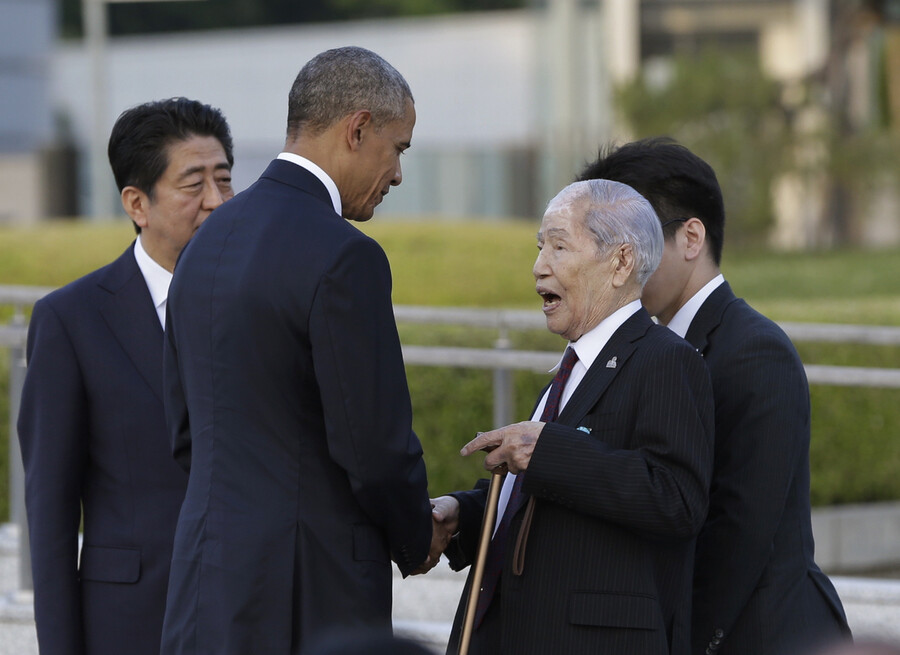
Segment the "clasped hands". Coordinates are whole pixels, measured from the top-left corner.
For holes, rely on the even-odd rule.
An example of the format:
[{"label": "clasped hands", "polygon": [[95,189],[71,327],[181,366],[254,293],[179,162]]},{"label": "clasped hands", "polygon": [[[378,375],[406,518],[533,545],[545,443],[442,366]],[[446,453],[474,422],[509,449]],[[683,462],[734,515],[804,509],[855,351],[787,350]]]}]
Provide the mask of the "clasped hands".
[{"label": "clasped hands", "polygon": [[[487,452],[484,462],[485,469],[492,471],[510,472],[517,474],[527,469],[536,443],[544,426],[542,422],[527,421],[506,426],[492,431],[480,433],[460,450],[460,455],[467,456],[482,450]],[[412,575],[417,575],[426,573],[436,566],[459,526],[459,503],[453,496],[442,496],[431,500],[433,529],[432,540],[428,556],[425,561]]]}]

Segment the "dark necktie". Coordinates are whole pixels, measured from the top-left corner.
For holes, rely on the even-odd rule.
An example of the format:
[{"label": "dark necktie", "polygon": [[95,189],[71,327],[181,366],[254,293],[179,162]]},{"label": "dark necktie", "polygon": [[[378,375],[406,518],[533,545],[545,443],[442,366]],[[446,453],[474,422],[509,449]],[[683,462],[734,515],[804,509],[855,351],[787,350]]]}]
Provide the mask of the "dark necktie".
[{"label": "dark necktie", "polygon": [[[481,589],[476,610],[474,628],[479,626],[489,606],[495,592],[503,566],[511,519],[524,504],[528,497],[523,491],[525,472],[521,472],[516,477],[502,518],[490,543],[486,560]],[[568,346],[558,370],[552,382],[540,421],[551,422],[557,419],[562,392],[578,357],[573,348]]]}]

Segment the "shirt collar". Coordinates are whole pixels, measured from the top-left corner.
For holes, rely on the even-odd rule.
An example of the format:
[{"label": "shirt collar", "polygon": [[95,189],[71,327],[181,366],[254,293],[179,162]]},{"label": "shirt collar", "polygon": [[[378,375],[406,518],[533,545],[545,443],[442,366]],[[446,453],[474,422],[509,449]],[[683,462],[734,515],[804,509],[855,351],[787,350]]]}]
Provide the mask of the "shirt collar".
[{"label": "shirt collar", "polygon": [[153,304],[164,323],[164,309],[167,299],[168,291],[173,275],[149,256],[142,245],[140,233],[135,241],[134,252],[135,259],[147,285]]},{"label": "shirt collar", "polygon": [[[641,308],[640,300],[635,300],[620,308],[574,342],[569,342],[569,346],[573,347],[578,356],[579,362],[589,369],[610,338],[621,326],[625,321]],[[563,358],[552,370],[553,372],[558,368]]]},{"label": "shirt collar", "polygon": [[342,205],[339,191],[335,183],[332,179],[325,171],[312,161],[294,153],[288,152],[281,152],[277,157],[277,159],[285,160],[293,163],[307,170],[318,178],[324,185],[328,191],[335,211],[339,216],[342,215]]},{"label": "shirt collar", "polygon": [[724,276],[720,273],[699,290],[692,298],[679,309],[667,325],[668,328],[683,338],[685,338],[691,323],[702,305],[715,289],[724,282]]}]

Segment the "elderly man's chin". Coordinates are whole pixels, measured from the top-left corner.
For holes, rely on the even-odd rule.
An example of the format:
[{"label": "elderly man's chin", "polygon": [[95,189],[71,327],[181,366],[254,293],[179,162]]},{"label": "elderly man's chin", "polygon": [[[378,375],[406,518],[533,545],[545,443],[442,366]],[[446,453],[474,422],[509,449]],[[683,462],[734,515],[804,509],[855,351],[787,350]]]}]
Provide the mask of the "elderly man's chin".
[{"label": "elderly man's chin", "polygon": [[569,331],[570,325],[564,322],[554,315],[547,315],[546,317],[547,329],[552,333],[567,338],[565,335]]}]

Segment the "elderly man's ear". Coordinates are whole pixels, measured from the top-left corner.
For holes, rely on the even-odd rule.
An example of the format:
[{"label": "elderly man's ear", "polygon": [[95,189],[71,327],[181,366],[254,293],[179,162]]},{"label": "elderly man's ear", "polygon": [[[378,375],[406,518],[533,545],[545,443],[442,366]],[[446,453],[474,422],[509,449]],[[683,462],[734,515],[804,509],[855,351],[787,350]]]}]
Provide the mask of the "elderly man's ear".
[{"label": "elderly man's ear", "polygon": [[625,243],[618,246],[613,253],[615,268],[612,279],[613,286],[617,288],[626,284],[631,277],[634,267],[634,258],[632,244]]}]

